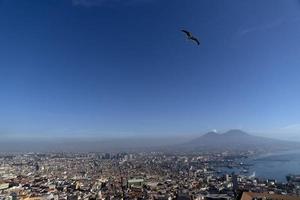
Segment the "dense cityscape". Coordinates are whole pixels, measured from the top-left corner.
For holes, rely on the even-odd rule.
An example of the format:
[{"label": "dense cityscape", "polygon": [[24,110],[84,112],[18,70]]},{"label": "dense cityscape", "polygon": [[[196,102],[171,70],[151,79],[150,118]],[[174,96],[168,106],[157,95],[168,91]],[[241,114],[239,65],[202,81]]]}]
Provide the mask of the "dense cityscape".
[{"label": "dense cityscape", "polygon": [[[104,200],[109,199],[113,200],[130,199],[169,200],[175,199],[194,200],[219,199],[223,200],[238,199],[254,199],[255,195],[259,196],[255,199],[300,199],[300,177],[292,177],[285,183],[278,182],[274,179],[267,179],[245,174],[249,166],[240,160],[256,155],[255,151],[237,152],[226,152],[177,154],[156,152],[140,153],[18,153],[2,153],[0,159],[0,200],[10,199],[15,200],[21,199],[32,200],[46,199],[50,200],[71,199],[95,199]],[[238,168],[240,173],[225,173],[225,168]]]}]

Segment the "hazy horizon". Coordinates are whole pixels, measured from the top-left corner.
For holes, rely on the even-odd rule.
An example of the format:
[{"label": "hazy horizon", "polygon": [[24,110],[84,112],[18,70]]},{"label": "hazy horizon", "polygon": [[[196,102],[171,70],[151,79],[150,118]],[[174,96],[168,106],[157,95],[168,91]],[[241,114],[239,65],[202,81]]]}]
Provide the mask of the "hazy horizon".
[{"label": "hazy horizon", "polygon": [[290,141],[300,141],[296,136],[299,136],[296,134],[285,134],[288,135],[284,138],[277,135],[272,132],[253,132],[241,129],[236,129],[218,130],[215,129],[211,130],[201,131],[197,133],[190,133],[168,134],[164,134],[142,135],[110,135],[112,136],[106,135],[104,136],[99,134],[95,134],[77,135],[74,136],[70,135],[57,135],[53,136],[47,135],[40,135],[42,134],[36,135],[1,135],[3,141],[43,141],[51,141],[68,140],[81,141],[79,140],[86,141],[91,141],[95,140],[100,141],[113,141],[132,140],[130,139],[137,140],[141,140],[154,139],[152,140],[170,139],[166,142],[172,141],[176,141],[180,140],[187,141],[200,137],[208,133],[213,132],[219,134],[223,134],[229,131],[234,130],[239,130],[253,136],[265,137],[266,138],[283,140]]},{"label": "hazy horizon", "polygon": [[[184,152],[188,149],[199,148],[204,148],[201,150],[209,150],[221,148],[221,146],[217,143],[216,138],[211,138],[207,141],[207,137],[224,136],[222,144],[225,142],[226,148],[238,148],[239,144],[244,144],[241,146],[245,146],[244,150],[248,148],[257,149],[264,149],[266,145],[275,151],[277,147],[281,150],[285,149],[290,150],[299,149],[300,145],[300,141],[291,139],[289,140],[282,140],[282,138],[263,137],[262,136],[236,129],[232,129],[225,132],[219,132],[215,130],[197,135],[185,135],[181,134],[176,136],[172,135],[150,136],[141,136],[105,137],[107,138],[96,136],[98,135],[90,136],[72,137],[68,136],[42,137],[9,137],[3,138],[0,142],[0,152],[62,152],[130,152],[169,151],[174,152],[181,148],[180,151]],[[243,133],[241,137],[235,133]],[[211,132],[218,133],[216,134],[211,135]],[[201,147],[204,143],[205,147]]]},{"label": "hazy horizon", "polygon": [[[300,67],[300,0],[283,1],[279,0],[250,0],[244,1],[234,0],[229,3],[224,0],[185,1],[177,0],[127,0],[121,1],[99,0],[29,0],[25,1],[9,0],[0,0],[0,92],[0,140],[29,140],[67,138],[83,139],[90,138],[106,139],[135,138],[192,138],[213,130],[221,132],[231,129],[241,129],[252,134],[279,139],[300,141]],[[179,30],[183,28],[188,29],[201,40],[199,46],[187,41],[184,34]]]}]

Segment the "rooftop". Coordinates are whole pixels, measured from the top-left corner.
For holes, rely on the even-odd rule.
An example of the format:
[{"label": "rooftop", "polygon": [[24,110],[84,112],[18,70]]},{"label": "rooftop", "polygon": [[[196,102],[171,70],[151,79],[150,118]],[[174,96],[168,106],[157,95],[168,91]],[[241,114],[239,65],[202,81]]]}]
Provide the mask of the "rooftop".
[{"label": "rooftop", "polygon": [[295,196],[281,195],[277,194],[261,193],[245,192],[244,191],[241,200],[250,200],[259,199],[276,200],[299,200],[300,198],[300,197]]}]

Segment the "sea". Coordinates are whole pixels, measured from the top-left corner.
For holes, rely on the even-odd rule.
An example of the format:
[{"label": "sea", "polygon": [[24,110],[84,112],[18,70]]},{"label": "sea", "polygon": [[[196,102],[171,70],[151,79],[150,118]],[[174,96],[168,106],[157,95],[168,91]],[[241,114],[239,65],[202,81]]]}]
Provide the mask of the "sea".
[{"label": "sea", "polygon": [[[266,179],[274,179],[280,182],[287,182],[286,177],[289,174],[300,174],[300,148],[299,150],[287,151],[283,151],[271,153],[260,155],[256,157],[245,160],[242,161],[245,163],[250,164],[248,171],[245,175],[250,175],[261,178]],[[237,168],[227,169],[223,168],[222,171],[228,173],[233,173],[239,174],[242,170]]]}]

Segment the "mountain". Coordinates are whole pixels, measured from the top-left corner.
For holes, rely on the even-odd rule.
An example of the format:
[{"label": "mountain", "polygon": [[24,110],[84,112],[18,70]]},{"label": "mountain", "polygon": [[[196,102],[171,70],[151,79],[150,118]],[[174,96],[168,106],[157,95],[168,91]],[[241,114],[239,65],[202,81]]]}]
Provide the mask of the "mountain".
[{"label": "mountain", "polygon": [[249,134],[241,130],[234,129],[228,131],[224,133],[209,132],[184,144],[180,145],[180,147],[186,150],[220,150],[224,149],[229,150],[248,150],[263,149],[274,150],[285,149],[300,148],[300,143],[286,141],[256,136]]},{"label": "mountain", "polygon": [[292,142],[279,140],[256,136],[252,135],[241,130],[234,129],[223,133],[209,132],[201,136],[191,140],[187,137],[174,137],[145,138],[138,138],[136,137],[103,139],[95,137],[79,138],[42,138],[38,139],[36,138],[18,139],[12,138],[5,139],[1,138],[0,143],[0,152],[70,152],[124,152],[122,151],[131,152],[154,151],[179,152],[224,150],[253,150],[257,149],[266,150],[300,149],[300,142]]},{"label": "mountain", "polygon": [[246,137],[244,136],[250,136],[249,134],[241,130],[237,129],[233,129],[228,131],[224,133],[223,132],[223,136],[235,137],[239,136],[244,137],[242,136]]}]

